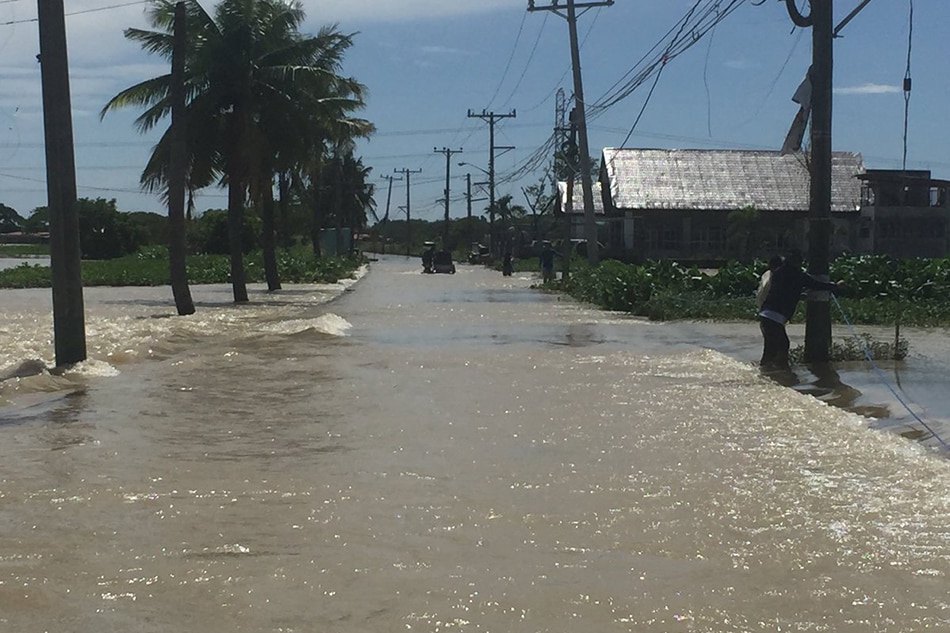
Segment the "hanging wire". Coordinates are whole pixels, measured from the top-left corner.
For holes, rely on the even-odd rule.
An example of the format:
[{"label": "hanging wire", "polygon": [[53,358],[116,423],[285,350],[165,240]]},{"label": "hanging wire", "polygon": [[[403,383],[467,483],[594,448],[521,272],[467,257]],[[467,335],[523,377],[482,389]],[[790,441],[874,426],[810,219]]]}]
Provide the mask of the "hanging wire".
[{"label": "hanging wire", "polygon": [[911,76],[911,62],[913,38],[914,6],[913,0],[909,0],[909,19],[907,53],[906,68],[903,84],[904,104],[903,143],[902,170],[906,171],[908,147],[908,132],[909,110],[912,83]]}]

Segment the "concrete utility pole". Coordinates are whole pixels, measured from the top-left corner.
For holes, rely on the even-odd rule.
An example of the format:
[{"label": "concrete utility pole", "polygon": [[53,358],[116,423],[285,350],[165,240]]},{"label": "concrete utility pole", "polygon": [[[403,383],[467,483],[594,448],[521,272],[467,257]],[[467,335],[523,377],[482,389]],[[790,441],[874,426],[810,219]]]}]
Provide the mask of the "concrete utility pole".
[{"label": "concrete utility pole", "polygon": [[507,114],[498,114],[494,112],[488,112],[484,110],[479,114],[469,110],[468,115],[469,118],[480,118],[489,123],[490,141],[489,166],[488,174],[489,178],[489,198],[490,202],[489,211],[489,248],[493,257],[495,254],[495,246],[496,242],[494,226],[495,208],[495,149],[514,149],[510,147],[496,147],[495,142],[495,124],[497,120],[516,117],[516,111],[513,110]]},{"label": "concrete utility pole", "polygon": [[394,169],[394,173],[400,173],[404,175],[406,182],[406,204],[405,206],[407,226],[406,233],[406,253],[407,257],[411,256],[411,217],[410,194],[411,185],[410,178],[411,174],[416,173],[421,173],[422,169],[413,170],[406,168],[400,170]]},{"label": "concrete utility pole", "polygon": [[44,120],[50,241],[54,338],[56,366],[67,365],[85,360],[87,356],[85,334],[76,182],[64,8],[63,0],[38,0],[39,39]]},{"label": "concrete utility pole", "polygon": [[466,190],[467,212],[467,221],[470,229],[471,228],[472,208],[472,185],[471,174],[467,172],[466,177]]},{"label": "concrete utility pole", "polygon": [[[472,178],[471,173],[466,173],[466,191],[467,213],[467,230],[469,238],[469,242],[474,243],[475,241],[475,231],[472,219],[472,208],[473,202],[486,200],[486,198],[474,198],[472,194]],[[480,182],[475,184],[480,186],[488,183]],[[459,163],[460,166],[466,165],[473,166],[467,163]]]},{"label": "concrete utility pole", "polygon": [[[829,281],[830,257],[832,187],[832,97],[834,25],[833,18],[833,0],[810,0],[810,14],[802,15],[793,0],[786,0],[786,7],[791,18],[798,27],[812,27],[812,63],[809,73],[811,88],[811,165],[810,172],[808,272],[815,277],[824,281]],[[831,317],[829,292],[809,292],[806,308],[806,324],[804,357],[806,362],[828,362],[830,353],[831,341]]]},{"label": "concrete utility pole", "polygon": [[[388,221],[390,209],[392,192],[392,185],[394,180],[401,180],[401,178],[397,178],[391,175],[383,177],[388,180],[388,186],[386,208],[384,217],[381,223],[385,223]],[[382,254],[385,254],[385,247],[386,239],[383,235],[382,244]]]},{"label": "concrete utility pole", "polygon": [[[794,0],[785,0],[786,8],[794,24],[799,27],[812,29],[812,64],[808,74],[811,90],[810,108],[802,108],[811,118],[811,160],[810,185],[809,252],[808,272],[817,278],[825,281],[829,280],[830,260],[832,188],[832,114],[833,92],[833,41],[848,23],[872,1],[863,0],[835,27],[833,21],[834,0],[810,0],[810,12],[806,16],[800,12]],[[827,362],[830,356],[831,332],[830,298],[828,292],[810,292],[806,307],[805,360],[809,362]]]},{"label": "concrete utility pole", "polygon": [[450,177],[451,155],[463,152],[462,148],[455,150],[443,147],[441,150],[434,148],[434,152],[444,154],[446,158],[446,176],[444,194],[444,220],[443,239],[442,250],[448,250],[448,246],[450,203]]},{"label": "concrete utility pole", "polygon": [[584,10],[595,7],[611,6],[614,0],[606,0],[595,2],[575,2],[575,0],[566,0],[566,13],[562,13],[559,0],[553,0],[551,5],[546,7],[536,7],[534,0],[528,0],[528,11],[548,10],[567,19],[568,23],[573,73],[573,79],[578,137],[579,167],[581,174],[585,219],[585,235],[587,243],[588,261],[592,264],[597,264],[599,257],[596,221],[594,215],[593,188],[591,178],[591,166],[587,131],[585,107],[577,30],[577,8]]}]

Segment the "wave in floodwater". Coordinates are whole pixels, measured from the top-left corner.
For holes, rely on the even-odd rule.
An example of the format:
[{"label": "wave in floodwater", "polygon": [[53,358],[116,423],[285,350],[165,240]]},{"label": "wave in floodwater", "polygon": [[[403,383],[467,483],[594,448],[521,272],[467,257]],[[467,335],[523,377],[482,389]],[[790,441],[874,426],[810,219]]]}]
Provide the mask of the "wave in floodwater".
[{"label": "wave in floodwater", "polygon": [[85,325],[87,360],[64,369],[56,369],[53,354],[53,323],[49,289],[2,291],[5,315],[0,324],[0,418],[4,407],[37,399],[26,394],[81,390],[89,379],[115,377],[127,366],[147,360],[159,361],[183,354],[196,353],[203,345],[242,340],[260,336],[297,334],[309,331],[332,337],[345,336],[350,326],[343,318],[331,313],[309,316],[310,312],[323,310],[325,305],[350,287],[355,279],[336,284],[295,286],[279,294],[266,293],[259,287],[251,286],[252,302],[246,305],[235,305],[230,301],[229,288],[221,286],[196,286],[191,289],[198,310],[193,315],[177,316],[166,288],[85,288]]},{"label": "wave in floodwater", "polygon": [[345,319],[335,314],[330,313],[309,319],[293,319],[283,320],[263,325],[260,330],[276,334],[296,334],[308,331],[312,331],[333,336],[346,336],[352,325]]}]

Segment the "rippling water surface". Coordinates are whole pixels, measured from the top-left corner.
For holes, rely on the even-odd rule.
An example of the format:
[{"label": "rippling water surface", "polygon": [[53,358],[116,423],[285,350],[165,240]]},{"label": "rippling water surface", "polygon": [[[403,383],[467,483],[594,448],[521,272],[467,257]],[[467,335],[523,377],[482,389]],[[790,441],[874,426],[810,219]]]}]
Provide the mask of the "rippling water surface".
[{"label": "rippling water surface", "polygon": [[[253,291],[250,306],[229,306],[226,288],[194,288],[198,314],[172,318],[167,289],[89,289],[86,293],[91,361],[63,376],[39,375],[3,383],[0,392],[0,625],[10,631],[599,631],[950,631],[950,463],[925,443],[873,428],[875,422],[764,378],[750,365],[759,344],[754,325],[653,324],[591,310],[532,290],[532,276],[510,277],[464,265],[456,275],[419,275],[416,261],[385,259],[352,287],[297,287],[273,296]],[[34,356],[48,361],[50,329],[46,292],[1,291],[6,319],[0,327],[0,366]],[[835,385],[819,395],[892,410],[890,396],[841,387],[864,369],[801,379]]]}]

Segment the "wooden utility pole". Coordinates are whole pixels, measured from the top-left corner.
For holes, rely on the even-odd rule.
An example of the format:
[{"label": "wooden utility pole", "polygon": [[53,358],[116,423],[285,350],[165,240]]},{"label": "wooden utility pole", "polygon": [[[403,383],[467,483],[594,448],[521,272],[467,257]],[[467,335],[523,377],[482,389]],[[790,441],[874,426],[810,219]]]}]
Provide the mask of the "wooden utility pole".
[{"label": "wooden utility pole", "polygon": [[443,147],[441,150],[434,148],[434,152],[444,154],[446,159],[446,168],[444,198],[444,222],[442,250],[448,250],[448,245],[450,214],[450,181],[451,155],[463,152],[462,148],[455,150]]},{"label": "wooden utility pole", "polygon": [[188,283],[186,265],[186,237],[184,213],[185,203],[185,187],[187,158],[185,120],[184,62],[186,42],[186,26],[185,6],[183,2],[178,2],[175,7],[174,32],[170,93],[171,103],[171,119],[168,187],[169,253],[170,281],[178,315],[187,315],[195,313],[195,308]]},{"label": "wooden utility pole", "polygon": [[51,264],[54,341],[56,365],[61,366],[84,361],[87,356],[85,334],[76,182],[64,8],[63,0],[38,0],[38,12],[41,76],[44,119]]},{"label": "wooden utility pole", "polygon": [[468,118],[480,118],[486,121],[489,125],[490,141],[489,164],[488,174],[489,180],[489,247],[489,251],[494,257],[496,240],[494,227],[495,209],[495,151],[502,148],[496,147],[495,142],[495,124],[498,120],[508,118],[513,118],[517,117],[515,109],[507,114],[500,114],[483,110],[481,113],[476,113],[469,109],[468,114]]},{"label": "wooden utility pole", "polygon": [[553,0],[551,5],[546,7],[536,7],[534,0],[529,0],[528,11],[548,10],[567,19],[568,24],[573,74],[573,80],[578,138],[579,165],[583,195],[585,219],[585,236],[587,243],[588,262],[595,265],[599,259],[599,254],[596,223],[594,214],[593,191],[591,176],[591,165],[586,120],[586,116],[577,29],[577,8],[584,10],[595,7],[611,6],[614,0],[606,0],[594,2],[575,2],[575,0],[566,0],[566,13],[562,13],[559,0]]},{"label": "wooden utility pole", "polygon": [[410,194],[411,185],[410,178],[411,174],[416,173],[421,173],[422,169],[412,170],[407,168],[401,169],[403,170],[394,169],[394,173],[400,173],[404,175],[406,182],[406,219],[407,223],[406,234],[406,255],[407,257],[411,256],[411,217]]}]

